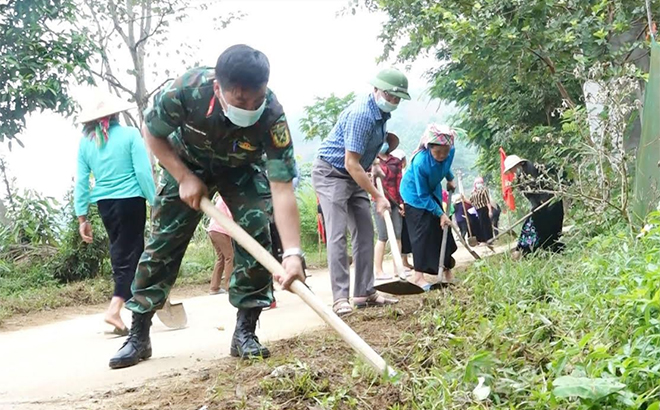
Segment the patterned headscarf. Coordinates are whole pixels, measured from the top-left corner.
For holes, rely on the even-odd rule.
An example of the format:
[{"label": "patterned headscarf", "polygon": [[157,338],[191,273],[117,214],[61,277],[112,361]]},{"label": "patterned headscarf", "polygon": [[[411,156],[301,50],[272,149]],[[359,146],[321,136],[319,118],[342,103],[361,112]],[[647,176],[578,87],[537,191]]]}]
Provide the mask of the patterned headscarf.
[{"label": "patterned headscarf", "polygon": [[118,124],[118,117],[115,113],[114,115],[104,117],[103,118],[86,123],[84,127],[84,132],[85,136],[91,140],[95,141],[99,148],[103,147],[107,142],[108,138],[108,134],[109,128],[113,125]]},{"label": "patterned headscarf", "polygon": [[453,146],[456,133],[450,126],[431,123],[427,127],[422,136],[416,152],[427,149],[429,144]]}]

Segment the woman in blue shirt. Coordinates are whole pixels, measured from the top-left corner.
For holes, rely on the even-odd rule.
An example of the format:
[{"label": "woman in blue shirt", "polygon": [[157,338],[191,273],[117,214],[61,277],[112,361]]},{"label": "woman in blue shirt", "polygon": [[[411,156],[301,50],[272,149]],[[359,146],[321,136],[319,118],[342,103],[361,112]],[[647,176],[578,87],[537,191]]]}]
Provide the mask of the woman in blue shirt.
[{"label": "woman in blue shirt", "polygon": [[[145,199],[153,204],[155,189],[151,166],[145,146],[138,129],[120,125],[118,117],[119,113],[132,107],[125,102],[109,94],[98,97],[96,104],[80,116],[79,122],[83,124],[83,136],[80,141],[78,155],[78,166],[74,197],[75,210],[79,221],[79,232],[84,242],[89,243],[93,242],[92,227],[87,217],[89,205],[96,203],[102,220],[110,240],[110,254],[115,286],[112,300],[105,316],[105,322],[115,327],[114,333],[125,335],[129,333],[119,314],[125,301],[132,297],[131,286],[137,265],[144,248],[144,232],[146,220],[146,210]],[[90,187],[90,175],[93,175],[93,187]]]},{"label": "woman in blue shirt", "polygon": [[448,127],[431,123],[424,132],[417,151],[413,154],[408,171],[404,174],[401,184],[401,195],[404,201],[406,223],[412,247],[415,274],[409,280],[427,291],[432,286],[423,278],[423,273],[434,275],[438,274],[443,233],[442,227],[447,227],[450,231],[447,236],[447,245],[444,265],[444,277],[441,281],[451,281],[451,256],[457,248],[450,230],[451,221],[445,214],[442,207],[442,180],[447,179],[447,189],[450,191],[455,189],[451,167],[455,152],[454,145],[455,131]]}]

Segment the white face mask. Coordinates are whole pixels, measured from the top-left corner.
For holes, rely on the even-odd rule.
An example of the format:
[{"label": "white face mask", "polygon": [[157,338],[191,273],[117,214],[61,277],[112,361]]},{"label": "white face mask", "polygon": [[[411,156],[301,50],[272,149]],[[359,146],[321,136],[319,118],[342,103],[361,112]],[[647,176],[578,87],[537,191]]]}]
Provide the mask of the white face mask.
[{"label": "white face mask", "polygon": [[397,109],[398,105],[399,104],[393,104],[388,101],[380,94],[378,94],[376,100],[376,104],[379,108],[380,110],[384,112],[389,113]]},{"label": "white face mask", "polygon": [[226,100],[222,94],[222,92],[218,92],[220,97],[227,107],[227,109],[223,108],[223,112],[226,118],[227,118],[234,124],[240,127],[249,127],[255,124],[263,114],[266,106],[266,98],[257,110],[247,110],[230,105]]}]

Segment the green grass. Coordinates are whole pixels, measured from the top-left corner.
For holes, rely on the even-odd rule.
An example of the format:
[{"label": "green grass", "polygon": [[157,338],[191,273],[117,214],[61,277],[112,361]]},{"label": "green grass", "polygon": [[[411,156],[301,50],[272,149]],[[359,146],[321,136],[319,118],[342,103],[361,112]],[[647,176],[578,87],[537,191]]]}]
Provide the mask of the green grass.
[{"label": "green grass", "polygon": [[[70,306],[99,304],[109,300],[113,289],[113,284],[110,278],[101,278],[89,279],[69,284],[60,284],[45,275],[37,276],[37,282],[30,282],[28,278],[16,278],[3,274],[0,278],[0,323],[15,315],[25,314],[37,311],[50,310],[62,307]],[[17,283],[24,283],[24,288],[16,288]]]},{"label": "green grass", "polygon": [[[656,228],[642,240],[633,239],[627,227],[591,238],[569,239],[566,252],[560,255],[541,253],[515,263],[506,255],[480,260],[463,274],[464,284],[446,292],[433,292],[418,298],[408,298],[400,307],[363,312],[348,319],[349,323],[401,373],[392,383],[377,381],[367,368],[353,357],[336,337],[328,342],[319,332],[300,339],[308,347],[295,351],[295,359],[288,363],[298,370],[291,376],[273,379],[265,376],[250,392],[256,403],[269,403],[265,408],[280,409],[318,408],[323,409],[559,409],[563,410],[614,409],[658,410],[660,403],[660,228]],[[479,398],[474,393],[481,378],[487,389],[485,397]],[[260,370],[260,375],[267,375],[272,366]],[[261,408],[248,404],[231,408]],[[282,344],[295,349],[296,343],[288,341]]]},{"label": "green grass", "polygon": [[[521,408],[534,409],[645,408],[659,399],[660,324],[657,320],[659,268],[648,262],[655,260],[660,248],[660,230],[646,240],[640,243],[623,233],[597,237],[587,242],[573,241],[564,255],[543,254],[515,262],[504,256],[476,262],[467,273],[465,288],[438,299],[428,298],[419,318],[422,331],[417,333],[406,368],[412,382],[406,390],[416,408]],[[478,403],[472,393],[480,376],[492,390],[487,400]]]}]

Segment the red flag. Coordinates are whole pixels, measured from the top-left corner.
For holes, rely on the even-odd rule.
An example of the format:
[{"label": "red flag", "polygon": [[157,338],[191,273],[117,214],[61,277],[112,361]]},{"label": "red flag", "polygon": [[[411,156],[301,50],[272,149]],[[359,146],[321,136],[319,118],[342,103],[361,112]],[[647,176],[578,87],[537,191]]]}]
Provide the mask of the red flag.
[{"label": "red flag", "polygon": [[[325,229],[323,217],[321,213],[317,213],[317,229],[320,236],[321,242],[325,244],[327,243],[326,240]],[[319,199],[317,195],[317,207],[320,211],[320,208]]]},{"label": "red flag", "polygon": [[515,210],[515,201],[513,192],[512,188],[512,184],[514,177],[513,173],[509,173],[505,174],[504,171],[505,167],[504,162],[506,158],[506,154],[502,147],[499,148],[500,153],[501,163],[501,172],[502,192],[504,201],[510,210]]},{"label": "red flag", "polygon": [[321,214],[317,214],[317,229],[320,236],[321,242],[325,244],[326,242],[325,231],[323,222]]}]

